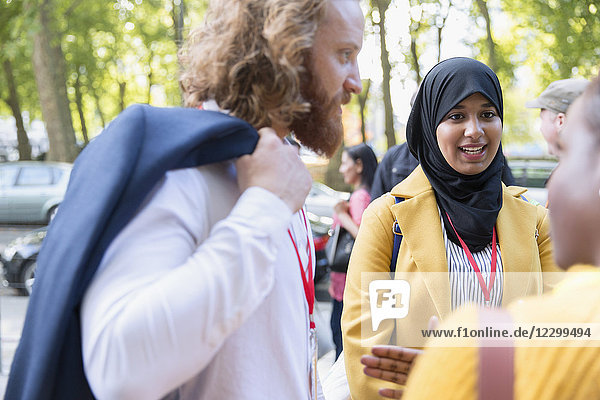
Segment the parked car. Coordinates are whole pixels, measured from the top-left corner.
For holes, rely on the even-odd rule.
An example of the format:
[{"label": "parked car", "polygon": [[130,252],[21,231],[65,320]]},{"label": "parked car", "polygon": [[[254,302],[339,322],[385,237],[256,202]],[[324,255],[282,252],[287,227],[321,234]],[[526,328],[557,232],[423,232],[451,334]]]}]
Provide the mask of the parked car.
[{"label": "parked car", "polygon": [[31,231],[9,243],[0,255],[0,262],[2,263],[3,281],[3,286],[17,289],[20,294],[27,295],[31,294],[37,263],[37,258],[42,242],[46,236],[47,230],[47,226]]},{"label": "parked car", "polygon": [[552,172],[557,167],[557,161],[549,160],[523,159],[509,159],[508,164],[510,167],[517,186],[525,187],[528,191],[524,194],[526,198],[535,200],[540,204],[545,206],[547,202],[547,194],[546,183]]},{"label": "parked car", "polygon": [[59,205],[64,197],[72,168],[72,164],[65,163],[51,162],[21,161],[4,163],[0,164],[0,223],[49,223],[54,216]]},{"label": "parked car", "polygon": [[306,199],[307,216],[310,222],[313,235],[313,240],[315,247],[316,266],[314,279],[315,283],[319,283],[326,278],[328,271],[328,264],[325,253],[325,248],[329,235],[328,233],[333,223],[334,206],[340,201],[349,199],[350,193],[337,191],[324,184],[317,182],[313,182],[310,192]]}]

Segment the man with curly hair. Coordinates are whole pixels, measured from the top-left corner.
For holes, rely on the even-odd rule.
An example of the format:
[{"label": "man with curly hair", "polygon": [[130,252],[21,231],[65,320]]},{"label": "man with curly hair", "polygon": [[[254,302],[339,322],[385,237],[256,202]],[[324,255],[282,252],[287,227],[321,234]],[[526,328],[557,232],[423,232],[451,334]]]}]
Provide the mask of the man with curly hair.
[{"label": "man with curly hair", "polygon": [[[193,33],[180,55],[184,69],[181,80],[187,107],[215,111],[158,111],[139,107],[114,121],[103,136],[129,129],[133,114],[163,115],[142,120],[143,130],[162,130],[161,141],[174,140],[185,127],[180,120],[164,119],[164,115],[203,116],[238,126],[239,119],[260,132],[254,153],[232,160],[195,167],[172,168],[153,185],[127,224],[122,224],[100,254],[96,271],[74,275],[69,287],[72,310],[67,319],[53,318],[69,326],[61,330],[52,327],[59,349],[45,356],[46,365],[36,363],[35,328],[44,325],[42,299],[51,298],[49,286],[54,276],[50,265],[41,266],[32,298],[36,305],[26,324],[27,345],[21,346],[9,387],[11,398],[188,399],[305,399],[318,397],[312,310],[314,302],[314,248],[303,204],[312,182],[294,147],[283,142],[291,130],[305,146],[331,157],[342,140],[341,106],[362,89],[356,60],[363,38],[363,16],[357,0],[214,0],[204,25]],[[67,216],[74,208],[66,199],[44,245],[52,247],[62,226],[69,224]],[[144,170],[160,170],[160,149],[139,146],[139,151],[156,161]],[[75,170],[71,183],[73,193],[86,180]],[[93,157],[92,145],[79,163],[79,168]],[[63,278],[55,289],[67,291]],[[94,196],[103,196],[98,181]],[[71,329],[81,324],[80,336]],[[43,250],[45,260],[54,256]],[[78,371],[83,365],[85,377]]]},{"label": "man with curly hair", "polygon": [[314,350],[310,335],[312,307],[305,291],[315,265],[312,238],[303,206],[312,179],[293,148],[282,141],[292,131],[305,146],[330,157],[342,141],[341,106],[362,90],[356,59],[362,43],[363,18],[358,1],[338,0],[213,0],[204,26],[192,32],[180,55],[184,69],[181,79],[186,105],[226,113],[244,120],[259,130],[260,138],[254,153],[232,161],[169,172],[138,213],[108,249],[82,303],[82,345],[86,375],[95,396],[101,398],[258,399],[303,399],[316,397]]}]

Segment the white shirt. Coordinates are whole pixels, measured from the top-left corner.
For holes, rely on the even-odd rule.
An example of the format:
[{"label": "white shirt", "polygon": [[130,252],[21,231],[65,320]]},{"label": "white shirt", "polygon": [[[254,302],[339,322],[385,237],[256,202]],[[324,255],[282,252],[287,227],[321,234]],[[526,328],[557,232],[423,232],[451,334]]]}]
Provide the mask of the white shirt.
[{"label": "white shirt", "polygon": [[[462,247],[449,240],[445,227],[444,221],[440,212],[440,218],[445,246],[448,265],[451,294],[451,309],[454,310],[465,304],[469,304],[473,303],[482,306],[486,304],[484,293],[476,274],[465,252]],[[490,306],[495,307],[501,307],[503,295],[503,266],[501,257],[500,246],[496,244],[497,253],[496,258],[497,261],[495,279],[490,295]],[[490,289],[492,252],[492,242],[481,251],[472,253],[473,258],[477,265],[481,273],[487,289]]]},{"label": "white shirt", "polygon": [[149,196],[134,218],[115,239],[106,252],[82,304],[82,335],[85,372],[95,396],[101,399],[154,399],[163,397],[189,399],[309,399],[309,370],[313,354],[309,344],[308,309],[296,254],[287,232],[288,226],[294,236],[304,267],[309,263],[305,245],[308,239],[314,257],[312,238],[299,214],[293,215],[285,203],[272,193],[257,187],[248,188],[240,197],[233,163],[227,162],[203,167],[170,171]]}]

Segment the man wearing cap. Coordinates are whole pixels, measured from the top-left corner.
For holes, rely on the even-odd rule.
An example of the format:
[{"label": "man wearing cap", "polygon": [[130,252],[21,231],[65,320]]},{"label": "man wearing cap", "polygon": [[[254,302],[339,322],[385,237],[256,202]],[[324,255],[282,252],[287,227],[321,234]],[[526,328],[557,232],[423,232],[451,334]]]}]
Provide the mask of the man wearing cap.
[{"label": "man wearing cap", "polygon": [[552,82],[536,99],[526,102],[525,106],[528,108],[537,108],[541,109],[540,114],[541,125],[540,130],[544,138],[548,144],[548,152],[552,155],[559,157],[558,136],[565,122],[566,114],[567,110],[570,105],[585,89],[589,81],[584,79],[565,79]]}]

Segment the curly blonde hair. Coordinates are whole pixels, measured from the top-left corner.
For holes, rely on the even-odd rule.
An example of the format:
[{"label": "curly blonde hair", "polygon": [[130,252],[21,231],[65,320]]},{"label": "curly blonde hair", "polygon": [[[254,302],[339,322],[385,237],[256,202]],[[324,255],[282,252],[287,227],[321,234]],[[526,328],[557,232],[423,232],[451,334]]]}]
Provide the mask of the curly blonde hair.
[{"label": "curly blonde hair", "polygon": [[195,107],[210,99],[215,100],[219,107],[259,128],[272,125],[274,121],[288,127],[294,120],[310,111],[310,105],[301,94],[301,84],[308,72],[310,53],[319,22],[324,14],[326,0],[212,0],[204,25],[191,32],[187,42],[179,54],[183,69],[180,80],[186,106]]}]

